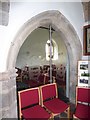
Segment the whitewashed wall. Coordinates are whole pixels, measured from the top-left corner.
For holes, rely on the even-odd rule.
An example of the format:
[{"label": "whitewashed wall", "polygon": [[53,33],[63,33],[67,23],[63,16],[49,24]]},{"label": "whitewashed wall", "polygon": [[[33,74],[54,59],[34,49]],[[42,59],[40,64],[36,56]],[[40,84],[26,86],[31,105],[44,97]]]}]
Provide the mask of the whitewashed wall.
[{"label": "whitewashed wall", "polygon": [[77,2],[78,3],[74,2],[67,2],[69,3],[61,2],[57,3],[57,2],[52,3],[48,2],[43,2],[45,3],[40,2],[36,1],[38,2],[16,2],[18,3],[13,2],[11,3],[9,17],[9,22],[8,26],[0,26],[0,72],[2,72],[6,70],[6,66],[7,62],[8,52],[11,44],[15,36],[23,24],[36,15],[42,12],[50,10],[57,10],[61,12],[70,22],[74,27],[80,39],[80,40],[82,44],[82,35],[83,37],[82,32],[82,27],[84,23],[84,21],[82,7],[81,3]]},{"label": "whitewashed wall", "polygon": [[[16,67],[22,68],[26,65],[30,66],[41,65],[49,64],[49,61],[46,61],[46,55],[45,46],[47,42],[47,41],[49,38],[49,32],[48,30],[39,28],[40,29],[37,29],[30,34],[22,46],[20,50],[17,58]],[[56,32],[53,32],[52,37],[53,39],[56,43],[58,47],[58,60],[56,60],[54,61],[53,59],[52,63],[58,66],[58,65],[62,64],[66,65],[67,59],[67,51],[65,45],[63,41],[60,37]]]}]

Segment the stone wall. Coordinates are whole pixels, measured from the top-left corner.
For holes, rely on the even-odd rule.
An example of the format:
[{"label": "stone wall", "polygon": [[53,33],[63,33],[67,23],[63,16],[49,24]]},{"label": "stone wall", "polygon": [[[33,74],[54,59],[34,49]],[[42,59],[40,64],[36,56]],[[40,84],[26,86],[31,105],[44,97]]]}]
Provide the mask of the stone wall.
[{"label": "stone wall", "polygon": [[3,0],[5,1],[1,0],[0,3],[0,25],[2,25],[7,26],[9,21],[9,14],[10,4],[9,0]]},{"label": "stone wall", "polygon": [[17,102],[16,87],[16,71],[14,68],[13,70],[2,73],[0,73],[0,118],[17,118]]},{"label": "stone wall", "polygon": [[85,22],[86,22],[90,21],[90,1],[88,2],[82,2],[83,6],[84,16]]}]

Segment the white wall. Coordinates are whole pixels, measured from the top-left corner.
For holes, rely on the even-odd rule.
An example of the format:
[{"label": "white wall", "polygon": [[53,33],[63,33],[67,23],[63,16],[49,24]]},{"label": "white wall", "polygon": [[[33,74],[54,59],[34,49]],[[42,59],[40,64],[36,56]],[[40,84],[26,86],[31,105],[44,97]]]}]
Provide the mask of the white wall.
[{"label": "white wall", "polygon": [[[32,66],[45,65],[49,64],[49,61],[46,61],[46,56],[45,47],[46,43],[49,38],[49,32],[48,30],[39,28],[40,29],[37,29],[31,33],[25,41],[20,50],[18,55],[16,63],[16,67],[22,68],[26,66],[24,65]],[[62,64],[66,65],[67,63],[67,51],[65,45],[63,41],[57,33],[57,32],[54,31],[52,35],[53,40],[55,41],[58,47],[58,60],[53,60],[52,63],[58,66],[59,64],[59,67],[61,63]]]},{"label": "white wall", "polygon": [[6,70],[6,62],[8,54],[9,49],[12,42],[15,36],[16,35],[23,24],[34,16],[42,12],[49,10],[59,10],[71,23],[74,27],[80,39],[80,40],[82,44],[82,27],[84,23],[82,8],[81,3],[77,2],[78,3],[74,2],[67,2],[69,3],[62,2],[56,3],[57,2],[52,3],[48,2],[41,3],[43,2],[17,2],[19,3],[12,2],[10,8],[9,18],[9,22],[8,26],[0,26],[0,38],[1,36],[0,41],[0,72],[2,72]]}]

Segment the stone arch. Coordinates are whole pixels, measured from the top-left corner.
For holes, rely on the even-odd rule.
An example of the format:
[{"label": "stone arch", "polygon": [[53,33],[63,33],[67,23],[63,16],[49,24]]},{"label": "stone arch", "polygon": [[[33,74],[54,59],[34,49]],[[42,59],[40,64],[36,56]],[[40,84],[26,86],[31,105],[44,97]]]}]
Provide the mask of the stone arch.
[{"label": "stone arch", "polygon": [[[54,29],[59,33],[62,38],[62,40],[64,40],[67,50],[67,51],[69,58],[70,62],[70,98],[71,102],[75,102],[75,88],[77,81],[77,62],[80,58],[81,60],[82,53],[82,49],[80,41],[78,36],[75,30],[71,24],[59,11],[55,10],[50,10],[52,11],[46,11],[39,14],[32,18],[24,24],[20,30],[17,34],[13,41],[11,46],[10,47],[10,48],[7,61],[7,70],[9,71],[16,68],[15,67],[15,66],[17,58],[18,53],[21,47],[25,40],[31,32],[38,28],[39,27],[44,25],[48,25],[51,24]],[[73,91],[73,94],[71,94],[72,93]]]}]

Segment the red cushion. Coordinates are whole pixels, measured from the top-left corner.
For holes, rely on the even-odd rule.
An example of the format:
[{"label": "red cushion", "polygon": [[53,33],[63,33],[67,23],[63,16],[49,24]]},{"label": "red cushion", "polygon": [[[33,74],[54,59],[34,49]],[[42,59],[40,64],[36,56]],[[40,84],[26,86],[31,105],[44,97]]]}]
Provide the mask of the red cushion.
[{"label": "red cushion", "polygon": [[51,98],[55,96],[56,96],[56,91],[55,84],[49,84],[42,87],[42,92],[43,100],[45,100],[49,98]]},{"label": "red cushion", "polygon": [[50,83],[50,77],[46,75],[45,78],[45,83]]},{"label": "red cushion", "polygon": [[54,98],[54,99],[44,102],[44,106],[46,106],[49,110],[55,114],[58,114],[64,112],[69,106],[65,103],[59,99],[58,98]]},{"label": "red cushion", "polygon": [[38,87],[39,86],[38,81],[34,80],[29,80],[28,83],[31,88],[34,87]]},{"label": "red cushion", "polygon": [[85,105],[81,104],[77,104],[75,115],[77,117],[80,119],[86,119],[87,118],[89,120],[90,116],[90,106]]},{"label": "red cushion", "polygon": [[[90,103],[90,88],[77,88],[77,99],[78,101]],[[82,96],[82,94],[83,94],[83,95]]]},{"label": "red cushion", "polygon": [[43,83],[44,85],[44,75],[40,75],[38,78],[38,81]]},{"label": "red cushion", "polygon": [[[24,110],[22,110],[22,113],[24,118],[29,118],[30,120],[34,120],[34,118],[37,118],[37,119],[40,118],[40,120],[43,120],[43,118],[46,118],[45,120],[48,120],[48,118],[50,117],[50,114],[48,112],[46,112],[45,109],[38,105]],[[31,118],[31,119],[30,118]],[[41,119],[42,118],[42,119]]]},{"label": "red cushion", "polygon": [[37,103],[39,103],[39,97],[38,92],[38,88],[36,89],[34,89],[30,90],[32,89],[25,91],[24,91],[20,93],[21,103],[21,108],[31,105]]}]

